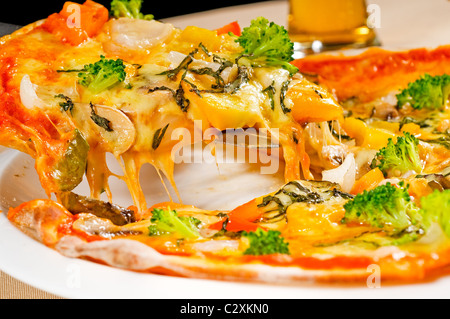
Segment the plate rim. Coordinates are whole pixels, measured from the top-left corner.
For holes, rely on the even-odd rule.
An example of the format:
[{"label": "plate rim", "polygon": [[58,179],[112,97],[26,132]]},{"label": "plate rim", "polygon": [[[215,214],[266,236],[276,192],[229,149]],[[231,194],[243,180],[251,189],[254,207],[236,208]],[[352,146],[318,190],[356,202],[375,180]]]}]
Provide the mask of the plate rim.
[{"label": "plate rim", "polygon": [[[135,272],[116,268],[81,259],[76,259],[65,257],[54,250],[27,236],[7,220],[5,210],[0,215],[0,257],[0,270],[9,275],[31,286],[64,298],[77,299],[94,299],[98,298],[113,299],[140,299],[249,299],[310,299],[319,298],[323,299],[360,298],[436,298],[447,298],[450,293],[445,294],[445,288],[450,285],[450,276],[437,279],[430,283],[420,283],[382,286],[377,290],[363,285],[333,284],[323,284],[311,282],[307,282],[294,285],[284,285],[189,278]],[[7,176],[8,168],[14,163],[20,163],[20,157],[28,155],[12,150],[7,150],[0,153],[0,178]],[[79,285],[71,285],[72,280],[77,273],[80,274]],[[147,287],[156,287],[165,289],[155,291]],[[177,287],[174,292],[170,287]]]}]

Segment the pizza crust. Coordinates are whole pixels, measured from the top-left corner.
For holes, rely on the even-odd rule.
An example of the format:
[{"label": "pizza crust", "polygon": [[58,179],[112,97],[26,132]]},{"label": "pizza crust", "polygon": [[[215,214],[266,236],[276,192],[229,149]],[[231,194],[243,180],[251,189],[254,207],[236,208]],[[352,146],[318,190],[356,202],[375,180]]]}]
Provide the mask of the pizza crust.
[{"label": "pizza crust", "polygon": [[121,239],[87,242],[75,236],[64,236],[55,246],[56,251],[67,257],[88,259],[117,268],[133,271],[153,273],[174,274],[184,277],[203,279],[209,279],[229,281],[247,281],[282,284],[317,281],[359,280],[368,276],[367,269],[308,270],[297,267],[277,267],[260,263],[240,264],[216,261],[202,257],[187,257],[164,255],[152,248],[140,242],[128,239]]}]

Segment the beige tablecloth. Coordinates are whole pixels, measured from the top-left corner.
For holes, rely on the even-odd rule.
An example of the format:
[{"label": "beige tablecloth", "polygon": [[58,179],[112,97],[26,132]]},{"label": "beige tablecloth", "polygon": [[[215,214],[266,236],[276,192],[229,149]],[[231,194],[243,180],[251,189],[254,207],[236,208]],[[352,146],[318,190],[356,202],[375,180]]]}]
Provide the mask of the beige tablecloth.
[{"label": "beige tablecloth", "polygon": [[36,288],[30,286],[8,275],[3,272],[0,272],[0,299],[60,299],[61,297],[54,295]]},{"label": "beige tablecloth", "polygon": [[[380,26],[376,31],[383,45],[398,48],[409,48],[440,45],[450,43],[450,21],[448,17],[450,13],[450,2],[442,0],[367,0],[368,4],[377,4],[381,15]],[[263,16],[282,25],[286,25],[288,8],[287,1],[280,0],[278,1],[271,1],[255,4],[239,6],[239,9],[232,7],[167,19],[166,21],[172,23],[177,27],[183,28],[188,25],[195,25],[207,28],[217,28],[231,21],[238,20],[241,26],[246,26],[255,16]],[[32,287],[0,271],[0,299],[12,298],[17,299],[44,299],[61,298],[50,293]]]}]

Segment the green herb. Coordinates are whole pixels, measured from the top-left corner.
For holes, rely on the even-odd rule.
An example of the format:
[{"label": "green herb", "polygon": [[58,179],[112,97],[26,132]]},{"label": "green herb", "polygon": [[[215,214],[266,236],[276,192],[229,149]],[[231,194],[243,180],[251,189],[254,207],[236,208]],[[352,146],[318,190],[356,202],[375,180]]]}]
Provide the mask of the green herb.
[{"label": "green herb", "polygon": [[56,70],[57,73],[72,73],[79,72],[83,72],[87,71],[83,68],[84,69],[68,69]]},{"label": "green herb", "polygon": [[271,110],[274,110],[275,106],[274,96],[276,92],[274,85],[274,81],[273,80],[272,84],[267,87],[261,92],[266,93],[267,93],[270,103],[271,107]]},{"label": "green herb", "polygon": [[448,149],[450,149],[450,137],[447,133],[446,135],[435,138],[434,139],[422,140],[423,141],[427,143],[436,144],[441,145]]},{"label": "green herb", "polygon": [[216,84],[211,87],[214,89],[219,89],[224,87],[224,81],[220,74],[221,73],[220,69],[217,71],[215,71],[208,67],[203,67],[205,68],[193,69],[189,69],[189,71],[198,75],[208,75],[212,77],[216,80]]},{"label": "green herb", "polygon": [[177,104],[181,109],[183,112],[187,112],[190,104],[189,100],[185,98],[184,94],[184,90],[181,85],[181,81],[176,91],[168,87],[164,86],[157,87],[149,89],[147,93],[151,93],[159,90],[163,91],[167,91],[171,92]]},{"label": "green herb", "polygon": [[163,138],[170,123],[168,123],[165,127],[161,129],[162,128],[157,129],[154,135],[152,145],[153,150],[156,150],[159,146],[160,145]]},{"label": "green herb", "polygon": [[314,91],[322,100],[323,98],[322,94],[318,91],[318,90],[314,89]]},{"label": "green herb", "polygon": [[238,75],[234,81],[229,83],[225,85],[223,92],[226,93],[233,94],[237,92],[243,85],[249,81],[249,76],[250,78],[249,72],[247,67],[243,66],[239,66],[238,69]]},{"label": "green herb", "polygon": [[[277,191],[274,195],[270,195],[263,197],[262,202],[257,206],[261,208],[267,206],[272,202],[278,205],[276,209],[282,214],[285,214],[288,207],[294,203],[301,202],[305,202],[315,204],[323,202],[325,200],[316,192],[314,192],[300,184],[299,182],[295,181],[290,181]],[[289,197],[289,201],[281,201],[280,195],[286,195]]]},{"label": "green herb", "polygon": [[62,94],[57,94],[59,95],[55,95],[55,98],[60,98],[65,100],[64,102],[60,102],[59,104],[61,108],[61,110],[66,112],[68,111],[72,113],[73,107],[74,109],[74,104],[71,98],[68,97]]},{"label": "green herb", "polygon": [[191,87],[190,91],[196,93],[200,98],[201,96],[201,94],[200,94],[202,91],[198,89],[196,85],[195,85],[185,78],[186,73],[186,71],[183,75],[181,80],[186,83]]},{"label": "green herb", "polygon": [[211,54],[207,48],[202,44],[204,43],[199,43],[198,47],[208,56],[212,55]]},{"label": "green herb", "polygon": [[411,123],[413,123],[420,126],[420,128],[424,128],[432,126],[427,123],[426,124],[426,119],[424,120],[420,120],[410,117],[407,116],[403,118],[402,119],[399,123],[399,130],[401,130],[404,125]]},{"label": "green herb", "polygon": [[353,139],[349,136],[336,131],[334,127],[333,126],[333,121],[329,121],[328,124],[331,132],[333,136],[339,139],[346,140],[350,140]]},{"label": "green herb", "polygon": [[193,62],[193,55],[198,52],[198,49],[195,49],[195,50],[187,55],[176,68],[165,71],[158,74],[159,75],[165,75],[170,79],[174,79],[179,73],[181,71],[184,69],[187,69],[189,65]]},{"label": "green herb", "polygon": [[280,105],[283,112],[283,113],[287,114],[287,113],[291,112],[291,109],[287,108],[285,104],[284,104],[286,92],[287,92],[290,81],[291,80],[286,80],[282,85],[280,92]]},{"label": "green herb", "polygon": [[112,132],[113,130],[111,127],[111,122],[107,119],[96,114],[94,107],[94,106],[91,102],[90,105],[91,111],[91,115],[90,117],[94,122],[96,124],[104,129],[109,132]]}]

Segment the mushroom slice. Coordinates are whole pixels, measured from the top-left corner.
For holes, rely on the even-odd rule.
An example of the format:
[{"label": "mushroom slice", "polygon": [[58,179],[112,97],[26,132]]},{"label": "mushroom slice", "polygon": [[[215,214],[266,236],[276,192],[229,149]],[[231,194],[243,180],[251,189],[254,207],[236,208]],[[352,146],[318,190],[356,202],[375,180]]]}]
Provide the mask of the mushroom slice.
[{"label": "mushroom slice", "polygon": [[120,110],[113,107],[102,105],[96,105],[84,103],[75,103],[73,115],[76,124],[82,131],[87,133],[89,141],[94,141],[101,145],[104,151],[110,152],[117,157],[127,151],[134,143],[136,136],[136,131],[134,125],[127,115]]}]

